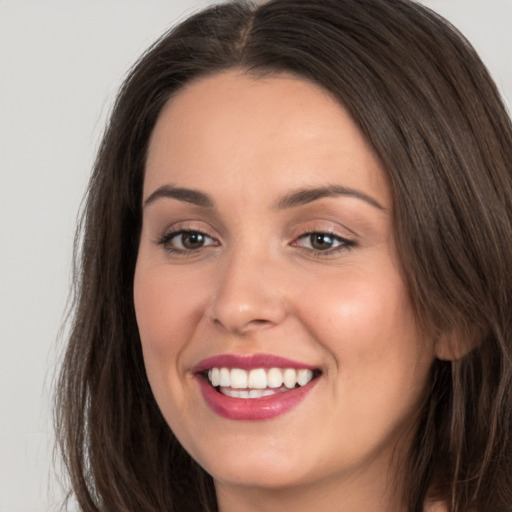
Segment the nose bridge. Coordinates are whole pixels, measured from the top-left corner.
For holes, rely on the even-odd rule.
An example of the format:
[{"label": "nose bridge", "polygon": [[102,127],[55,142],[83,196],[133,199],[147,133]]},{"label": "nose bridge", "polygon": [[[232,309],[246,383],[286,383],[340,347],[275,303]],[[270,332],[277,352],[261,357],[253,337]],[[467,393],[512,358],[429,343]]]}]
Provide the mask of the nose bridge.
[{"label": "nose bridge", "polygon": [[211,308],[213,321],[233,333],[242,334],[246,331],[278,324],[282,321],[286,313],[285,300],[278,281],[279,267],[277,259],[265,245],[249,244],[241,244],[232,248],[222,263],[218,277],[216,291]]}]

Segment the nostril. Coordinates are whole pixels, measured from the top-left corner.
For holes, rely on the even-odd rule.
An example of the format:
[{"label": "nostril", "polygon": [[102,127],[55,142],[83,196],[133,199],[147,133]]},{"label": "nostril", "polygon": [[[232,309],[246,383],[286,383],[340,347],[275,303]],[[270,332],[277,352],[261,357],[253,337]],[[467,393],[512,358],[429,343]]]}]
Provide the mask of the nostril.
[{"label": "nostril", "polygon": [[281,318],[277,312],[274,313],[274,318],[270,312],[267,318],[262,317],[250,318],[254,316],[251,311],[247,310],[242,311],[232,312],[222,311],[212,317],[213,323],[222,328],[237,335],[241,336],[255,330],[268,328],[279,323],[284,317],[284,314]]},{"label": "nostril", "polygon": [[261,325],[262,324],[272,323],[268,320],[262,319],[255,319],[248,323],[253,323]]},{"label": "nostril", "polygon": [[[268,267],[264,272],[260,268],[246,267],[247,257],[237,252],[238,256],[225,260],[226,267],[219,272],[217,288],[211,297],[207,313],[211,319],[217,326],[221,326],[228,331],[240,335],[247,331],[279,324],[285,319],[287,310],[284,293],[277,285],[277,277],[269,274],[274,271]],[[270,282],[276,285],[271,286]]]}]

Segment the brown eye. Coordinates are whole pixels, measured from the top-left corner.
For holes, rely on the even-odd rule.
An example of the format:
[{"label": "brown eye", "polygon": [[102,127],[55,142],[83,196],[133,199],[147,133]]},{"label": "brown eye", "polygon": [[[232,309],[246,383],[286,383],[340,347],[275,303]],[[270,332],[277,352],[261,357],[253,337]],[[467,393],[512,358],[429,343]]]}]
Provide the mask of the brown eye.
[{"label": "brown eye", "polygon": [[216,245],[216,241],[206,234],[199,231],[185,230],[173,232],[164,235],[157,243],[164,246],[169,251],[180,252],[195,251],[211,245]]},{"label": "brown eye", "polygon": [[336,241],[333,236],[325,233],[314,233],[309,235],[310,239],[310,244],[313,249],[320,250],[326,250],[330,249],[334,246]]},{"label": "brown eye", "polygon": [[299,237],[293,245],[312,251],[319,252],[336,252],[344,249],[348,249],[355,244],[351,241],[327,232],[310,232],[312,233],[307,233]]},{"label": "brown eye", "polygon": [[184,232],[176,238],[181,239],[181,246],[186,249],[197,249],[204,246],[205,242],[206,236],[199,232]]}]

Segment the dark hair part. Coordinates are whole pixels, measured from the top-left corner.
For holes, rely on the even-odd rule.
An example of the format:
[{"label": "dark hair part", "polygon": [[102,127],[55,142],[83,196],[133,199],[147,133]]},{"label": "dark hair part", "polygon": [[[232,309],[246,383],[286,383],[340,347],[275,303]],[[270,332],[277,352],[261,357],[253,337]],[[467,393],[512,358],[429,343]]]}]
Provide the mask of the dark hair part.
[{"label": "dark hair part", "polygon": [[346,107],[385,165],[393,192],[396,237],[404,273],[419,322],[431,336],[453,338],[468,347],[469,353],[451,362],[436,360],[432,370],[432,379],[408,462],[405,500],[410,511],[422,512],[425,498],[432,488],[449,503],[451,512],[461,512],[473,508],[481,512],[497,512],[512,507],[512,365],[511,361],[512,313],[512,127],[493,81],[470,45],[453,27],[426,8],[407,0],[273,0],[258,7],[236,2],[210,8],[181,23],[158,41],[134,67],[119,94],[95,164],[76,244],[74,321],[58,389],[56,422],[60,442],[76,497],[83,511],[217,511],[212,479],[181,448],[159,411],[145,374],[132,296],[141,220],[142,185],[148,141],[160,111],[171,95],[193,79],[233,68],[256,75],[287,72],[309,80],[330,91]]}]

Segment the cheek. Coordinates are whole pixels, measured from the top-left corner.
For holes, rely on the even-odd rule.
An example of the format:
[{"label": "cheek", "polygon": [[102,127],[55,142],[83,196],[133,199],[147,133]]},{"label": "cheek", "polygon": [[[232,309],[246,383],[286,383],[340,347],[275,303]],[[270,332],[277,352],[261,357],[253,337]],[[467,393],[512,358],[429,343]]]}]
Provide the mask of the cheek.
[{"label": "cheek", "polygon": [[181,384],[184,372],[182,361],[182,355],[192,335],[192,327],[193,323],[190,319],[193,309],[190,294],[185,289],[175,286],[175,281],[164,266],[137,265],[134,281],[134,304],[147,377],[159,407],[170,426],[174,411],[184,409],[187,403]]},{"label": "cheek", "polygon": [[201,304],[202,300],[200,290],[196,283],[187,282],[187,276],[181,276],[176,272],[170,273],[165,266],[150,267],[142,264],[137,266],[134,281],[134,302],[138,327],[143,347],[160,352],[163,356],[167,351],[175,352],[177,347],[186,342],[189,333],[195,324],[201,312]]},{"label": "cheek", "polygon": [[354,272],[340,274],[339,279],[333,278],[324,281],[320,288],[317,283],[312,283],[311,294],[306,291],[305,296],[316,296],[316,301],[310,301],[310,306],[314,308],[314,316],[322,320],[314,323],[319,327],[328,329],[344,337],[350,333],[351,337],[359,339],[359,344],[371,334],[384,334],[381,330],[394,330],[409,329],[413,327],[414,321],[408,298],[402,282],[389,276],[387,280],[381,280],[371,274],[364,275]]},{"label": "cheek", "polygon": [[433,349],[419,333],[407,293],[401,280],[388,274],[386,282],[377,278],[361,279],[350,279],[347,274],[342,282],[331,282],[322,295],[318,294],[315,309],[310,311],[308,328],[331,356],[331,363],[327,368],[328,380],[332,385],[333,402],[341,405],[331,410],[335,424],[347,425],[345,441],[352,447],[369,446],[409,425],[421,403],[434,357]]},{"label": "cheek", "polygon": [[[374,381],[370,376],[386,379],[395,375],[409,376],[416,366],[424,363],[427,368],[433,358],[433,350],[419,333],[407,290],[399,274],[390,267],[386,272],[360,274],[356,271],[345,273],[341,279],[331,279],[322,288],[317,287],[316,300],[310,302],[312,309],[306,314],[306,307],[302,316],[308,319],[308,327],[329,352],[333,354],[344,375],[359,380],[365,379],[369,383]],[[305,296],[312,296],[311,292],[305,289]]]},{"label": "cheek", "polygon": [[180,354],[190,336],[190,328],[193,324],[190,320],[192,308],[190,293],[187,294],[186,290],[176,286],[171,277],[160,267],[137,265],[134,281],[134,301],[136,316],[148,378],[157,395],[156,385],[161,385],[165,386],[167,381],[177,375],[179,368]]}]

